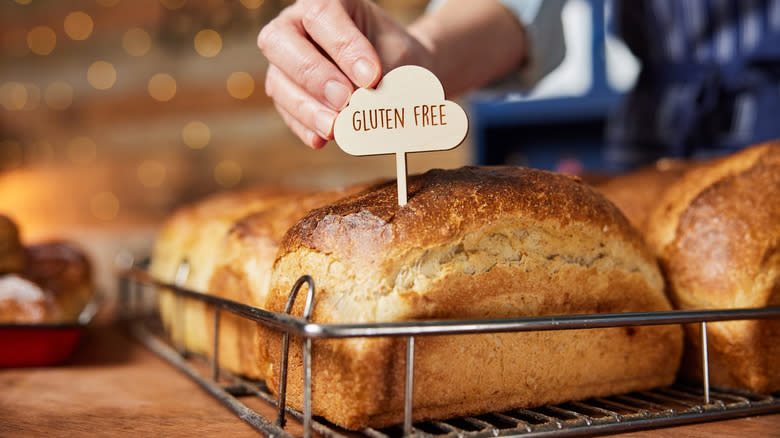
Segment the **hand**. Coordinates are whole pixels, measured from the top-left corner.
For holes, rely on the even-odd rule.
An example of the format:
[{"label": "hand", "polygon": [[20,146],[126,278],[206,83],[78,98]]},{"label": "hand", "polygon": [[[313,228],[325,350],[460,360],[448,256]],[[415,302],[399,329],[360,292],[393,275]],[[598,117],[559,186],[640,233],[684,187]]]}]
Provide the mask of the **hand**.
[{"label": "hand", "polygon": [[421,39],[416,38],[373,3],[365,0],[300,0],[284,10],[262,29],[258,37],[258,45],[269,61],[265,88],[285,122],[304,143],[315,149],[323,147],[328,140],[333,138],[333,124],[338,111],[346,106],[355,87],[373,87],[379,82],[383,71],[405,64],[416,64],[430,68],[431,50]]}]

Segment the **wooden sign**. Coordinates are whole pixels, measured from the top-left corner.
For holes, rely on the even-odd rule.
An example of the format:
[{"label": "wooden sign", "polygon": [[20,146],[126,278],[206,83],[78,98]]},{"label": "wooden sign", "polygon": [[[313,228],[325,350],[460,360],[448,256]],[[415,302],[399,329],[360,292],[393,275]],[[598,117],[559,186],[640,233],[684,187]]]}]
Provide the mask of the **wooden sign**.
[{"label": "wooden sign", "polygon": [[435,74],[422,67],[409,65],[396,68],[385,75],[375,89],[359,88],[352,94],[349,105],[337,116],[334,126],[334,139],[341,149],[355,156],[390,154],[396,154],[398,194],[398,203],[402,206],[407,203],[406,172],[406,153],[452,149],[462,143],[468,131],[468,121],[465,111],[457,104],[445,99],[443,87]]}]

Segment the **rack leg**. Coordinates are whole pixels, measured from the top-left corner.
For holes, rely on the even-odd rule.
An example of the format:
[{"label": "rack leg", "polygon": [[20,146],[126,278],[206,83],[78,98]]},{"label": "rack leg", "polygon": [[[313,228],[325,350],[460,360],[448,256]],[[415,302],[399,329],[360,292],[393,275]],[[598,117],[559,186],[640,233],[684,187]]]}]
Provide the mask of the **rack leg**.
[{"label": "rack leg", "polygon": [[701,351],[702,355],[701,357],[702,363],[702,375],[705,403],[705,404],[709,404],[710,400],[709,371],[708,358],[707,326],[705,320],[700,323],[700,329],[702,349]]},{"label": "rack leg", "polygon": [[286,392],[288,367],[289,339],[289,333],[285,331],[282,335],[281,357],[278,398],[278,407],[276,425],[280,427],[284,427],[285,423]]},{"label": "rack leg", "polygon": [[413,395],[413,380],[414,358],[414,336],[407,337],[406,359],[405,382],[404,416],[404,436],[409,436],[413,434],[412,417]]},{"label": "rack leg", "polygon": [[304,438],[310,438],[312,434],[312,411],[311,376],[311,350],[312,342],[311,338],[305,338],[303,346],[303,357],[304,377],[303,381],[304,389],[304,399],[303,426]]},{"label": "rack leg", "polygon": [[212,370],[212,377],[213,381],[217,382],[219,378],[219,339],[220,335],[219,331],[220,325],[220,308],[215,306],[214,309],[214,331],[213,347]]}]

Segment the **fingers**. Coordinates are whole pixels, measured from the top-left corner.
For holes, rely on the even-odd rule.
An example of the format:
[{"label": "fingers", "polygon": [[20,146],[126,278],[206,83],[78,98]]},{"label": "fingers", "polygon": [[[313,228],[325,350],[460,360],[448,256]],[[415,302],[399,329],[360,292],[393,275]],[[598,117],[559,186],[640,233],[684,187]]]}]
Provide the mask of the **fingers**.
[{"label": "fingers", "polygon": [[274,20],[262,30],[258,38],[258,44],[270,63],[284,72],[286,76],[296,78],[300,85],[314,98],[336,110],[343,108],[346,104],[352,91],[352,85],[349,79],[331,62],[315,48],[312,44],[303,34],[299,33],[299,28],[289,23],[285,24]]},{"label": "fingers", "polygon": [[306,144],[314,148],[322,147],[327,140],[332,138],[333,124],[337,113],[314,99],[282,73],[276,66],[270,66],[266,76],[266,93],[272,97],[277,108],[283,115],[285,121]]},{"label": "fingers", "polygon": [[289,128],[308,146],[315,150],[323,147],[327,141],[315,133],[304,126],[299,122],[289,113],[280,106],[276,105],[277,110]]},{"label": "fingers", "polygon": [[[303,27],[306,32],[333,60],[340,70],[346,74],[352,82],[361,87],[373,87],[381,77],[381,65],[379,57],[374,47],[359,28],[342,3],[338,1],[319,1],[310,3],[303,16],[302,21]],[[370,20],[371,9],[368,5],[353,1],[346,2],[354,14],[362,17],[364,22]]]}]

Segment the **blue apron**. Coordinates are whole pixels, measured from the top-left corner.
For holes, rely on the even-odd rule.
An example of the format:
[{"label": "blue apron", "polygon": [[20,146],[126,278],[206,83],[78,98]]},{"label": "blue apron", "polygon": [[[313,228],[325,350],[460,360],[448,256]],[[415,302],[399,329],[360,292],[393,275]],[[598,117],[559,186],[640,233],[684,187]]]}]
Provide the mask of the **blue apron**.
[{"label": "blue apron", "polygon": [[627,0],[614,2],[617,32],[642,63],[642,69],[635,87],[610,116],[604,160],[614,169],[625,170],[664,157],[705,158],[727,154],[754,143],[780,137],[780,0]]}]

